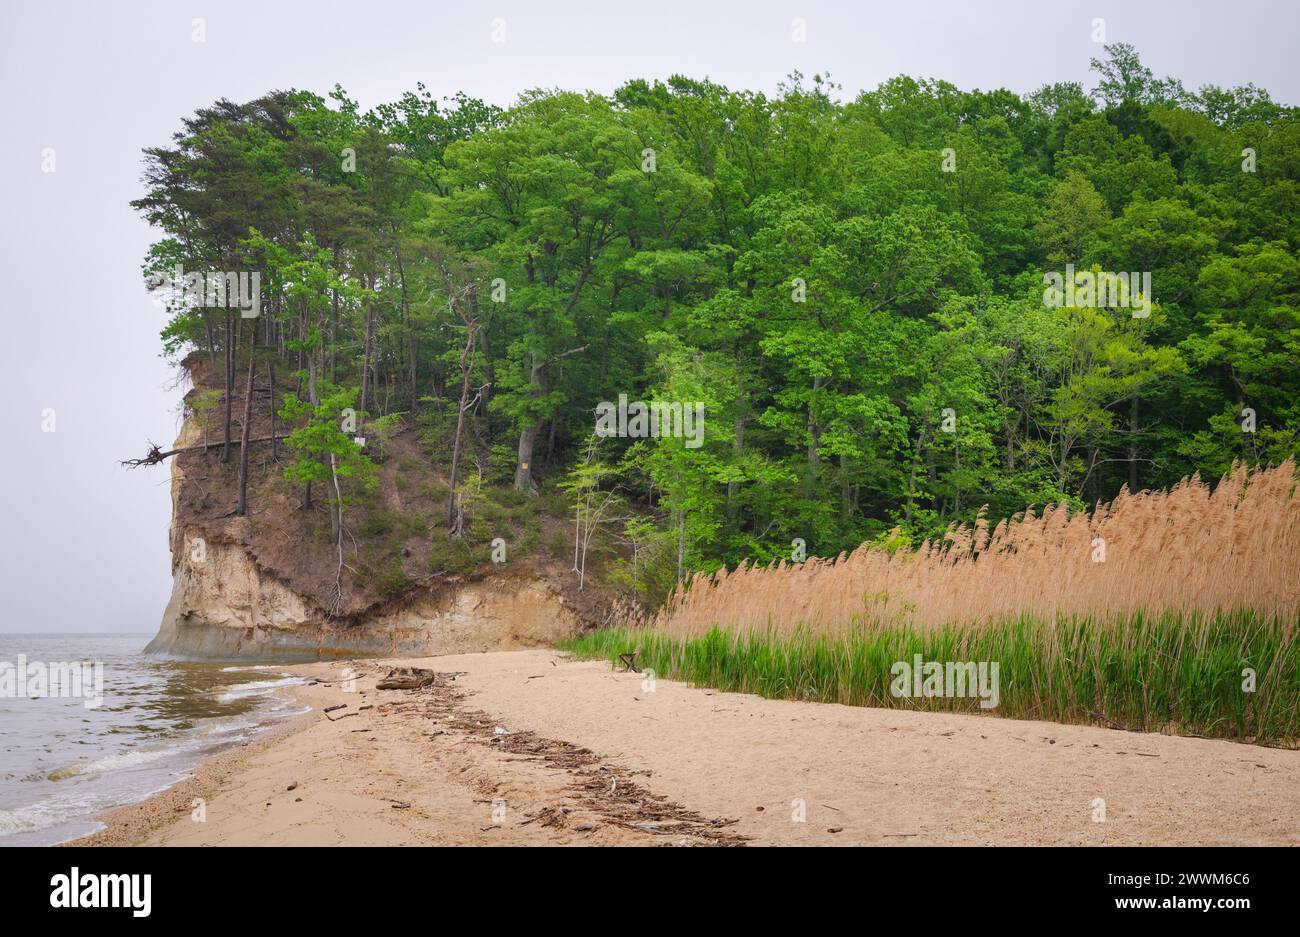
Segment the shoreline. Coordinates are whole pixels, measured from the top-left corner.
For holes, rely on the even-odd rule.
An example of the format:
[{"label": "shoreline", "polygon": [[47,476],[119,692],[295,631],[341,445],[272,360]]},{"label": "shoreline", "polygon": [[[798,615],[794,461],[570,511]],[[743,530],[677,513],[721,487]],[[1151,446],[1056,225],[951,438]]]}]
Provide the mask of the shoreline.
[{"label": "shoreline", "polygon": [[[424,658],[286,665],[284,672],[321,681],[281,689],[310,710],[262,736],[205,759],[188,777],[150,799],[101,814],[105,829],[63,845],[811,845],[815,844],[1300,845],[1300,752],[1221,741],[1003,718],[770,700],[615,672],[604,661],[578,661],[546,649]],[[376,680],[398,665],[430,668],[441,675],[434,687],[375,691]],[[339,683],[348,666],[358,672],[353,693]],[[190,819],[195,797],[206,802],[203,823]]]},{"label": "shoreline", "polygon": [[140,845],[146,837],[176,819],[191,814],[194,799],[200,797],[206,800],[219,791],[224,783],[243,768],[250,757],[306,727],[315,710],[270,727],[257,737],[206,756],[183,777],[163,790],[150,795],[143,800],[113,808],[92,818],[105,827],[92,833],[54,844],[51,848],[74,846],[111,846]]}]

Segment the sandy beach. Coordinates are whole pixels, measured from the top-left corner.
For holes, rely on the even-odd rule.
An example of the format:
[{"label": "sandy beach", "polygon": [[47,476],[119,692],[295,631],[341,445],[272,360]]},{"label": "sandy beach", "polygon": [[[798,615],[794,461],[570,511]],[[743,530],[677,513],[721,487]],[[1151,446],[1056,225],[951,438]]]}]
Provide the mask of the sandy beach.
[{"label": "sandy beach", "polygon": [[[1017,720],[769,700],[611,671],[605,662],[580,662],[544,649],[406,660],[323,663],[283,668],[318,682],[284,689],[313,711],[258,740],[207,760],[189,778],[149,800],[102,816],[107,828],[76,843],[126,845],[515,845],[1042,844],[1069,845],[1300,844],[1300,753],[1227,742]],[[390,666],[428,667],[441,675],[435,685],[413,690],[375,690]]]}]

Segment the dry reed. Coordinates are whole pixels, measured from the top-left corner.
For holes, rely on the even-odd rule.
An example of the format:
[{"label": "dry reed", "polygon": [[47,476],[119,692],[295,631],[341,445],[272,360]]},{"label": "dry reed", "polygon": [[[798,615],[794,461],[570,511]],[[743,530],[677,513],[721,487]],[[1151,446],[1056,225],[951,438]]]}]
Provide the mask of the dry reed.
[{"label": "dry reed", "polygon": [[1093,511],[1070,514],[1064,504],[1001,521],[991,533],[982,517],[973,527],[951,527],[942,541],[893,552],[866,545],[832,559],[811,558],[802,564],[746,565],[710,576],[699,575],[670,599],[648,625],[680,637],[699,637],[716,625],[733,634],[843,633],[847,629],[876,625],[927,629],[948,624],[987,623],[1025,617],[1051,621],[1061,615],[1085,616],[1101,622],[1135,612],[1213,613],[1252,608],[1294,624],[1300,611],[1300,496],[1292,460],[1277,467],[1252,472],[1237,466],[1213,488],[1193,476],[1167,491],[1126,492]]}]

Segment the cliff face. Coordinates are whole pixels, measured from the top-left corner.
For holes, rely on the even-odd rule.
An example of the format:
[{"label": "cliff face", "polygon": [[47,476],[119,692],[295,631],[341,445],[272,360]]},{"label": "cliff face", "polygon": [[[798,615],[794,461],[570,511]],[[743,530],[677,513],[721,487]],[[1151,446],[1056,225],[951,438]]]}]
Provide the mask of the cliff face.
[{"label": "cliff face", "polygon": [[[203,559],[195,559],[187,548],[174,563],[174,586],[158,633],[145,652],[206,659],[236,658],[274,660],[366,656],[417,656],[527,647],[554,643],[577,632],[578,618],[544,582],[504,578],[449,586],[437,594],[420,594],[401,605],[345,624],[334,621],[257,565],[242,546],[207,542]],[[186,545],[202,534],[193,530],[185,530]]]},{"label": "cliff face", "polygon": [[[192,559],[188,550],[174,566],[172,595],[162,616],[162,625],[145,652],[205,659],[237,658],[270,660],[434,655],[548,645],[577,632],[577,618],[544,583],[506,578],[448,586],[438,594],[418,595],[399,606],[344,624],[329,619],[291,589],[257,567],[241,546],[208,542],[203,560]],[[186,530],[186,543],[201,534]]]},{"label": "cliff face", "polygon": [[[256,519],[231,517],[225,509],[197,510],[194,503],[207,500],[232,467],[217,464],[214,453],[186,453],[170,460],[173,513],[170,535],[174,584],[158,633],[145,652],[191,658],[285,660],[364,656],[417,656],[548,645],[576,633],[590,612],[580,612],[567,577],[554,565],[525,564],[476,578],[460,576],[432,577],[387,600],[357,597],[366,583],[355,583],[346,617],[330,618],[308,589],[294,589],[294,574],[316,565],[307,532],[293,529],[297,513],[276,505],[273,495],[279,467],[262,465],[256,489],[265,511]],[[195,418],[186,419],[176,443],[177,448],[204,442]],[[285,537],[298,538],[297,549],[286,550]]]}]

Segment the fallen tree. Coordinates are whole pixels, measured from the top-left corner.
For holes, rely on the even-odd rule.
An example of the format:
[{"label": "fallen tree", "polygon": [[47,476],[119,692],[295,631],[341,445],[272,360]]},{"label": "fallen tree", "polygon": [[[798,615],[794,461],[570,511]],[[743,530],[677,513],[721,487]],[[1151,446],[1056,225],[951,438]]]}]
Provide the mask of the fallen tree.
[{"label": "fallen tree", "polygon": [[[129,468],[141,466],[158,464],[167,458],[188,452],[201,451],[223,447],[224,441],[193,445],[163,451],[155,444],[150,441],[148,454],[144,458],[123,460],[119,463]],[[288,434],[279,434],[248,440],[249,444],[288,439]],[[240,441],[232,440],[233,445],[241,445]]]}]

